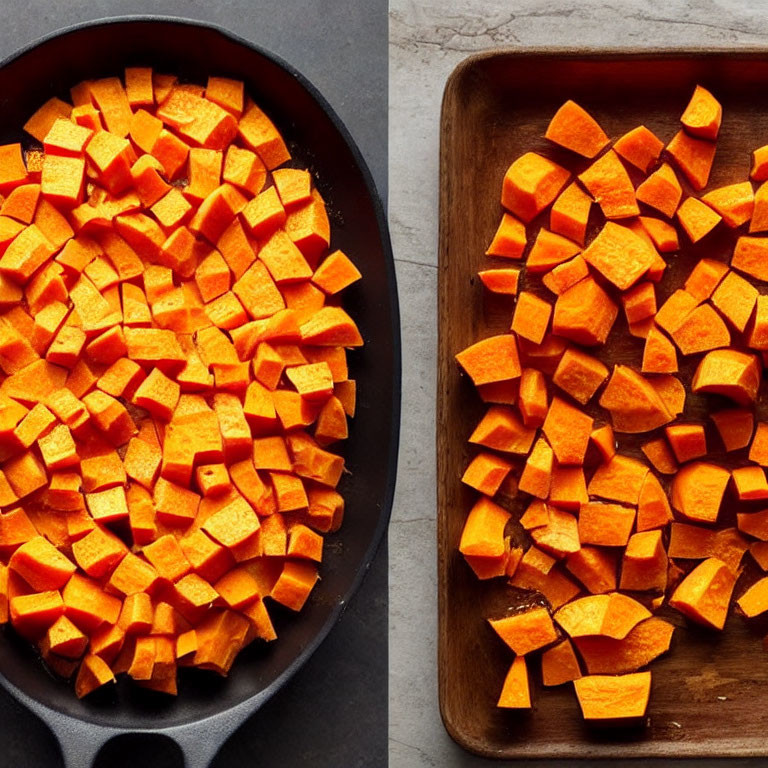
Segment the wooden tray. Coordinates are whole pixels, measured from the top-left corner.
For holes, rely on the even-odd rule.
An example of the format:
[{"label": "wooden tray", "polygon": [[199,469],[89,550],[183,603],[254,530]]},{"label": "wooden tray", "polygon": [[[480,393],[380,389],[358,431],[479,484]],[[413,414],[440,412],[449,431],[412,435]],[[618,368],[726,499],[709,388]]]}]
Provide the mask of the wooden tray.
[{"label": "wooden tray", "polygon": [[[530,713],[500,710],[494,706],[512,656],[484,621],[521,598],[499,578],[492,583],[477,580],[457,550],[461,529],[475,494],[458,480],[470,455],[466,440],[484,409],[467,378],[460,375],[453,356],[474,341],[509,328],[512,305],[485,296],[475,273],[490,261],[483,254],[500,220],[500,184],[510,162],[525,151],[534,149],[561,161],[568,157],[543,139],[544,128],[559,105],[569,97],[587,107],[613,139],[642,122],[667,142],[679,128],[678,119],[696,82],[709,87],[723,103],[725,117],[709,188],[748,178],[751,150],[768,142],[768,51],[585,52],[544,50],[529,52],[490,52],[465,60],[449,78],[444,97],[441,130],[438,407],[437,420],[439,576],[439,686],[441,713],[448,732],[463,748],[487,757],[512,758],[768,756],[768,656],[760,645],[767,626],[749,626],[739,617],[731,614],[724,634],[690,628],[677,614],[667,616],[678,625],[671,653],[652,664],[653,686],[647,726],[632,730],[594,731],[583,724],[571,685],[547,690],[535,683],[535,709]],[[658,290],[660,302],[702,255],[728,258],[735,238],[726,232],[668,259],[671,268]],[[642,341],[629,341],[621,317],[607,349],[612,361],[640,365]],[[686,416],[706,417],[708,401],[689,396]],[[636,455],[647,435],[621,440],[620,450]],[[691,375],[690,364],[682,372],[683,381]],[[567,167],[581,171],[570,156]],[[767,418],[763,401],[760,416]]]}]

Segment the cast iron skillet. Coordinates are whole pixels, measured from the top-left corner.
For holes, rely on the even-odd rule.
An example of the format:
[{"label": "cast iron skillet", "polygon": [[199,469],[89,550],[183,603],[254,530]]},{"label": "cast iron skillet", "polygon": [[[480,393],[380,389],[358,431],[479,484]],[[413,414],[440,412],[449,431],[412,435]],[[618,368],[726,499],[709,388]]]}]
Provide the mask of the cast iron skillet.
[{"label": "cast iron skillet", "polygon": [[344,450],[349,471],[340,487],[348,506],[342,531],[328,539],[319,585],[299,615],[276,614],[278,640],[269,646],[254,644],[243,652],[226,681],[211,673],[183,670],[178,698],[174,700],[127,684],[82,701],[76,700],[71,686],[48,675],[32,650],[8,629],[0,636],[0,683],[50,727],[60,742],[66,765],[88,766],[105,742],[120,734],[143,731],[169,736],[179,744],[190,768],[206,767],[226,738],[267,700],[299,669],[330,631],[367,570],[388,522],[394,490],[400,411],[400,347],[398,305],[393,262],[384,213],[365,163],[350,136],[327,102],[303,76],[276,57],[220,29],[185,20],[151,17],[131,17],[92,23],[67,29],[27,48],[0,64],[0,143],[22,139],[21,126],[34,109],[54,94],[66,98],[70,87],[81,79],[120,74],[126,65],[148,65],[192,81],[205,82],[209,73],[244,79],[247,90],[281,128],[295,158],[310,168],[328,205],[332,228],[332,246],[342,249],[356,259],[365,278],[347,291],[345,305],[358,322],[366,347],[350,354],[350,376],[358,380],[359,404]]}]

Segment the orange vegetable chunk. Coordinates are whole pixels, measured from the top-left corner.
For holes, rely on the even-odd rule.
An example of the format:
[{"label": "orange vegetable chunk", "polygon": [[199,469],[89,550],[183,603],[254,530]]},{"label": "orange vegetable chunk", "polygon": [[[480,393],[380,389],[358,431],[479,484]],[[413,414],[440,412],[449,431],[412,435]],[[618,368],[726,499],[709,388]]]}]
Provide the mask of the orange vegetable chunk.
[{"label": "orange vegetable chunk", "polygon": [[692,392],[716,393],[728,397],[740,405],[747,406],[755,401],[761,376],[761,367],[757,357],[731,348],[719,349],[708,352],[700,362],[693,377]]},{"label": "orange vegetable chunk", "polygon": [[618,219],[636,216],[640,213],[633,185],[625,168],[614,150],[610,149],[583,172],[579,175],[579,179],[593,198],[600,206],[604,215],[608,219]]},{"label": "orange vegetable chunk", "polygon": [[668,153],[670,154],[696,191],[703,189],[707,184],[714,159],[716,147],[715,143],[691,136],[681,129],[673,138],[666,147]]},{"label": "orange vegetable chunk", "polygon": [[583,258],[619,289],[626,290],[636,283],[652,264],[654,255],[653,248],[644,240],[627,227],[608,220],[598,235],[583,252]]},{"label": "orange vegetable chunk", "polygon": [[669,164],[663,163],[660,167],[638,186],[636,192],[637,200],[644,203],[657,210],[668,218],[672,218],[678,208],[682,195],[682,189],[674,171]]},{"label": "orange vegetable chunk", "polygon": [[550,230],[581,245],[584,244],[592,201],[576,182],[573,182],[561,192],[553,204],[550,213]]},{"label": "orange vegetable chunk", "polygon": [[723,629],[735,583],[735,577],[731,570],[719,559],[711,557],[702,562],[682,580],[669,600],[670,607],[675,608],[692,620],[715,629]]},{"label": "orange vegetable chunk", "polygon": [[602,287],[591,277],[586,277],[559,295],[555,303],[552,321],[552,333],[586,346],[593,346],[605,343],[618,314],[618,307]]},{"label": "orange vegetable chunk", "polygon": [[502,191],[502,205],[523,222],[528,223],[552,203],[570,177],[570,172],[547,158],[533,152],[528,152],[513,162],[505,174]]},{"label": "orange vegetable chunk", "polygon": [[650,611],[637,601],[630,597],[619,592],[613,592],[606,594],[591,595],[579,598],[560,608],[554,615],[555,620],[571,638],[600,635],[618,640],[623,640],[637,624],[651,616]]},{"label": "orange vegetable chunk", "polygon": [[614,142],[613,148],[622,158],[646,174],[649,169],[658,159],[664,146],[663,142],[651,131],[646,126],[642,125],[629,131]]},{"label": "orange vegetable chunk", "polygon": [[697,461],[691,463],[680,469],[673,479],[671,495],[671,505],[686,518],[698,522],[713,523],[717,520],[723,495],[730,479],[730,471],[719,466],[708,462]]},{"label": "orange vegetable chunk", "polygon": [[654,616],[638,623],[623,640],[596,636],[575,638],[574,643],[590,674],[624,674],[638,670],[669,650],[675,626],[666,621]]},{"label": "orange vegetable chunk", "polygon": [[557,111],[551,120],[545,132],[546,138],[587,158],[594,158],[609,142],[608,137],[593,117],[574,101],[568,99]]},{"label": "orange vegetable chunk", "polygon": [[722,106],[706,88],[697,84],[691,99],[681,117],[681,122],[687,131],[693,135],[706,139],[713,140],[717,139],[722,117]]},{"label": "orange vegetable chunk", "polygon": [[508,709],[531,709],[531,702],[529,682],[526,660],[524,656],[516,656],[505,678],[501,693],[497,702],[497,707]]},{"label": "orange vegetable chunk", "polygon": [[636,720],[644,716],[648,706],[651,684],[651,671],[644,671],[621,675],[588,675],[574,681],[575,690],[584,719],[589,722]]},{"label": "orange vegetable chunk", "polygon": [[715,189],[703,195],[701,199],[718,213],[729,227],[736,228],[740,226],[751,219],[755,203],[755,198],[751,183],[747,181],[729,185]]},{"label": "orange vegetable chunk", "polygon": [[546,608],[536,607],[498,619],[490,619],[489,623],[494,630],[516,655],[521,656],[551,644],[558,639],[558,635],[549,612]]}]

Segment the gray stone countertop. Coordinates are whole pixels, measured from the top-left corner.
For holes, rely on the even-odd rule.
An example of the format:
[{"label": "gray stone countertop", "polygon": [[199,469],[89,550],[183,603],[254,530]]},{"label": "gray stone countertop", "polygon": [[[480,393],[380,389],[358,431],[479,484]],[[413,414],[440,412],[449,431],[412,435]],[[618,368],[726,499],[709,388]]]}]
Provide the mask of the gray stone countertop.
[{"label": "gray stone countertop", "polygon": [[[390,765],[394,768],[418,768],[493,765],[470,756],[453,743],[440,722],[437,695],[437,628],[435,459],[434,455],[437,323],[436,318],[438,217],[438,149],[440,106],[445,81],[459,62],[475,52],[495,47],[582,46],[596,47],[666,47],[695,46],[729,47],[768,44],[768,3],[761,0],[614,0],[444,0],[436,1],[390,0],[389,210],[400,292],[403,338],[403,417],[398,487],[389,535],[390,555]],[[724,765],[735,768],[755,762],[739,761],[707,761],[709,766]]]}]

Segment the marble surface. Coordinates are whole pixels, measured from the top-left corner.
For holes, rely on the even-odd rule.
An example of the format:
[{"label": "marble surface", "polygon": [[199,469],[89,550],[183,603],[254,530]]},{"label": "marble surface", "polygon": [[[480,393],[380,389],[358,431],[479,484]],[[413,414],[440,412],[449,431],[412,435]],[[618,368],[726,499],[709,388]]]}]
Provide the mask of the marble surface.
[{"label": "marble surface", "polygon": [[[438,146],[440,105],[445,81],[457,64],[472,53],[494,47],[579,46],[606,47],[768,45],[768,3],[761,0],[616,0],[609,2],[594,0],[390,0],[390,73],[389,146],[390,222],[397,264],[402,317],[404,359],[403,420],[398,488],[389,536],[390,552],[390,765],[394,768],[489,766],[493,763],[469,756],[453,743],[440,722],[437,699],[435,468],[436,305],[438,213]],[[747,766],[757,762],[739,761],[707,761],[707,765]]]}]

